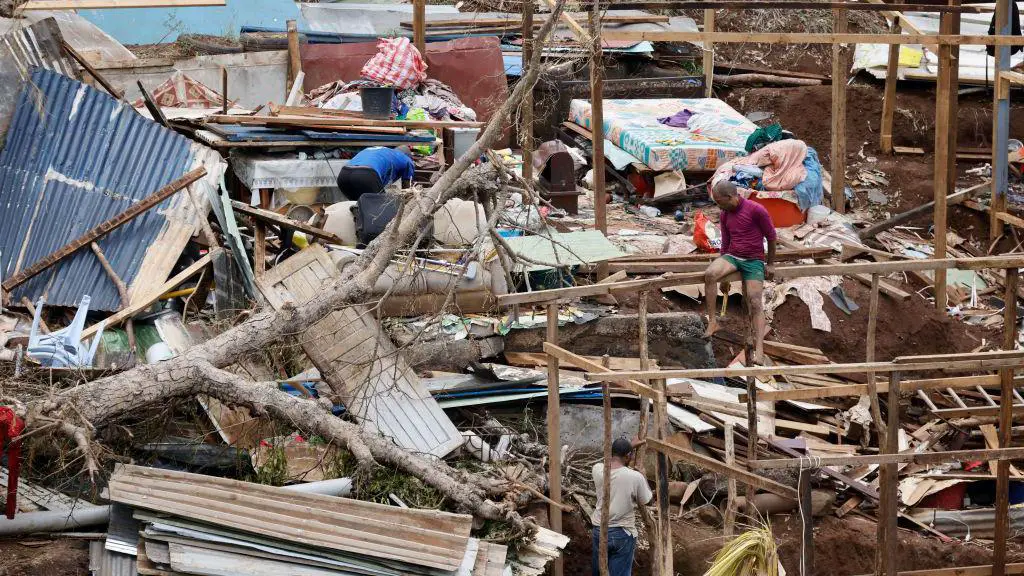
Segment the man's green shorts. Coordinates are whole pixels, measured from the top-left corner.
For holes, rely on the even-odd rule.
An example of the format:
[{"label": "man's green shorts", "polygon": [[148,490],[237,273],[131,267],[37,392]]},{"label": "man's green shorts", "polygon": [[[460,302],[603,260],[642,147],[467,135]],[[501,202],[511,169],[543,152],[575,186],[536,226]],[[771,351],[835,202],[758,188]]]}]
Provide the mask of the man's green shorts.
[{"label": "man's green shorts", "polygon": [[757,259],[745,259],[726,254],[722,256],[737,268],[741,275],[742,281],[750,280],[765,281],[765,265],[764,261]]}]

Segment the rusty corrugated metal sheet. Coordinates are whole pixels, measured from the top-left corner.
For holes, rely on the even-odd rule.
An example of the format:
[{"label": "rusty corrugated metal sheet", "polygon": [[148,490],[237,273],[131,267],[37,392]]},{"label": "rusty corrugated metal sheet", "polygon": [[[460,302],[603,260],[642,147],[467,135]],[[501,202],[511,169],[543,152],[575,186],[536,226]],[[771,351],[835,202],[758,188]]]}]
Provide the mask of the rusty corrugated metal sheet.
[{"label": "rusty corrugated metal sheet", "polygon": [[[82,83],[52,71],[36,68],[20,95],[5,145],[0,154],[0,273],[6,278],[44,257],[187,172],[194,158],[189,140],[139,115],[128,105]],[[90,294],[94,310],[113,311],[121,307],[120,295],[90,250],[82,250],[14,290],[12,300],[35,299],[45,292],[51,305],[76,306],[84,294]],[[166,230],[169,208],[187,199],[173,197],[98,241],[116,272],[125,283],[131,286],[150,248]],[[147,280],[157,286],[165,278],[151,278]]]},{"label": "rusty corrugated metal sheet", "polygon": [[[508,99],[509,93],[500,43],[496,36],[464,38],[445,42],[431,42],[426,45],[427,76],[449,85],[462,102],[476,111],[480,121],[487,122],[500,105]],[[360,78],[360,69],[377,51],[376,43],[347,43],[343,44],[312,44],[304,46],[302,52],[302,68],[305,74],[304,88],[308,90],[339,80],[352,81]],[[507,146],[507,137],[503,137],[494,147]]]}]

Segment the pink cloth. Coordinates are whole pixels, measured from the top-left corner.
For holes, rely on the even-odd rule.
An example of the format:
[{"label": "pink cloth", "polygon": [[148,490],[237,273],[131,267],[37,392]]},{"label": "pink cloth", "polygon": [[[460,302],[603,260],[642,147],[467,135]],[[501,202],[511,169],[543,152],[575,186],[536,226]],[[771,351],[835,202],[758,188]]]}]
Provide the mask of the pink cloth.
[{"label": "pink cloth", "polygon": [[730,255],[745,259],[765,259],[764,240],[775,240],[776,232],[770,216],[764,207],[753,201],[740,198],[739,205],[736,210],[732,212],[722,211],[720,215],[721,235],[721,253]]},{"label": "pink cloth", "polygon": [[761,181],[765,189],[769,191],[779,191],[792,190],[806,178],[807,174],[803,164],[807,151],[807,145],[803,140],[790,139],[772,143],[748,156],[734,159],[724,164],[716,170],[709,184],[709,191],[718,181],[729,179],[733,173],[733,165],[755,165],[763,168],[763,175]]},{"label": "pink cloth", "polygon": [[366,79],[375,81],[384,86],[392,86],[399,89],[408,89],[416,86],[425,80],[427,76],[426,72],[427,66],[418,50],[410,43],[408,38],[380,39],[377,44],[378,52],[362,67],[361,76]]}]

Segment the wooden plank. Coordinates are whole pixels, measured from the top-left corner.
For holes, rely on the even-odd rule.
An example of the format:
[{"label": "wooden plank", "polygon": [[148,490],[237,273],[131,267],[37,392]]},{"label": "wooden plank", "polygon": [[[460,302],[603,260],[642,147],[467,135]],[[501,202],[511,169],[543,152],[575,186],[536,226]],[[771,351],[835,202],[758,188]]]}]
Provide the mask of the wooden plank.
[{"label": "wooden plank", "polygon": [[[558,360],[577,367],[584,370],[606,370],[600,363],[590,361],[584,357],[575,354],[548,342],[544,342],[544,349],[545,352]],[[647,385],[635,380],[619,381],[624,382],[627,387],[639,396],[656,401],[663,396],[662,393]]]},{"label": "wooden plank", "polygon": [[[808,365],[735,367],[703,369],[671,369],[651,371],[589,372],[583,376],[590,381],[620,381],[634,379],[639,380],[663,378],[683,378],[702,379],[720,377],[733,377],[737,378],[774,376],[827,373],[832,374],[854,374],[872,371],[879,372],[907,372],[933,370],[964,371],[978,371],[1017,367],[1024,361],[1024,350],[1007,357],[985,353],[975,353],[975,358],[968,360],[937,360],[922,362],[891,363],[887,362]],[[960,355],[949,355],[955,359]]]},{"label": "wooden plank", "polygon": [[[859,239],[863,240],[873,237],[879,233],[911,220],[916,217],[933,211],[935,204],[934,200],[891,217],[881,222],[875,224],[858,232]],[[946,196],[946,206],[961,204],[970,197],[984,189],[988,189],[991,184],[988,180],[977,185],[953,193]]]},{"label": "wooden plank", "polygon": [[145,8],[226,6],[226,0],[29,0],[18,7],[17,11],[38,10],[63,10],[96,9]]},{"label": "wooden plank", "polygon": [[[705,98],[713,98],[714,56],[714,45],[710,42],[706,42],[703,47],[703,66],[705,78]],[[714,32],[715,28],[715,9],[704,9],[704,32]]]},{"label": "wooden plank", "polygon": [[[877,273],[881,274],[955,268],[967,270],[990,268],[1024,267],[1024,257],[1017,255],[989,256],[991,257],[902,260],[879,262],[838,263],[821,265],[776,266],[776,279],[785,279],[831,275],[851,276]],[[619,292],[637,292],[643,290],[651,290],[680,285],[700,285],[704,283],[704,273],[679,273],[651,279],[639,279],[620,282],[510,294],[496,297],[499,305],[539,303]],[[738,273],[725,280],[739,279]],[[865,277],[869,283],[871,277]]]},{"label": "wooden plank", "polygon": [[[504,351],[505,360],[512,366],[531,367],[547,367],[549,355],[542,352],[516,352]],[[641,358],[609,357],[609,369],[616,370],[643,369],[643,362]],[[592,356],[580,356],[594,363],[595,365],[600,363],[602,357]]]},{"label": "wooden plank", "polygon": [[[215,248],[190,266],[150,292],[146,297],[138,298],[129,306],[106,318],[104,328],[109,329],[134,316],[157,301],[161,295],[172,290],[201,271],[212,262],[213,257],[223,249]],[[87,339],[99,330],[99,324],[95,324],[82,331],[81,340]]]},{"label": "wooden plank", "polygon": [[[1001,406],[983,406],[967,407],[932,410],[931,413],[938,418],[947,419],[968,418],[992,417],[1001,415]],[[1013,415],[1024,414],[1024,405],[1018,404],[1013,404],[1011,412]]]},{"label": "wooden plank", "polygon": [[312,236],[326,240],[333,244],[345,244],[342,240],[333,234],[319,228],[314,227],[305,223],[291,219],[271,211],[253,207],[238,201],[232,200],[231,205],[234,210],[251,217],[282,227],[291,228]]},{"label": "wooden plank", "polygon": [[[426,28],[448,28],[504,26],[518,25],[522,20],[517,16],[510,15],[506,17],[481,17],[473,15],[468,15],[462,18],[438,19],[430,19],[426,21]],[[668,23],[670,16],[650,14],[643,15],[606,15],[602,20],[604,24]],[[534,17],[532,28],[540,28],[548,19],[548,14],[539,14]],[[407,29],[413,29],[413,21],[401,21],[400,26]],[[579,13],[568,13],[575,20],[586,18],[587,14]]]},{"label": "wooden plank", "polygon": [[[902,571],[896,572],[897,576],[994,576],[993,566],[989,565],[982,565],[980,566],[957,567],[951,568],[929,569],[909,571]],[[1006,564],[1004,574],[1011,575],[1019,575],[1024,574],[1024,563]]]},{"label": "wooden plank", "polygon": [[425,45],[426,41],[426,0],[413,0],[413,43],[416,48],[425,59],[426,56],[426,49]]},{"label": "wooden plank", "polygon": [[735,467],[731,467],[721,462],[658,439],[647,439],[648,447],[659,451],[672,458],[683,460],[689,463],[736,480],[747,485],[787,498],[796,499],[798,495],[796,490],[769,479]]},{"label": "wooden plank", "polygon": [[[846,63],[847,48],[839,44],[832,44],[832,98],[831,121],[831,172],[832,178],[831,193],[832,209],[840,213],[846,213],[846,199],[845,195],[846,181],[846,89],[848,70]],[[845,33],[848,28],[848,19],[846,10],[842,8],[833,9],[833,29],[835,33]]]},{"label": "wooden plank", "polygon": [[997,36],[964,35],[892,34],[822,33],[784,32],[779,33],[763,32],[714,32],[710,33],[671,31],[625,31],[607,30],[602,33],[603,40],[610,41],[695,42],[736,43],[807,44],[931,44],[1015,46],[1024,45],[1024,37],[1007,35]]},{"label": "wooden plank", "polygon": [[406,128],[413,127],[408,125],[394,126],[369,125],[359,119],[351,119],[343,117],[281,116],[259,116],[215,114],[206,118],[206,122],[212,124],[238,125],[264,127],[288,127],[310,129],[325,129],[337,131],[362,132],[377,134],[402,135],[406,134]]},{"label": "wooden plank", "polygon": [[[639,263],[672,262],[709,263],[721,256],[717,253],[694,252],[687,254],[630,254],[609,260],[609,264],[630,262]],[[776,253],[775,262],[788,262],[809,259],[820,259],[830,257],[835,253],[831,247],[803,247],[795,248],[787,247],[778,249]],[[589,139],[589,132],[586,133]]]},{"label": "wooden plank", "polygon": [[[1003,574],[1005,570],[1006,552],[1006,545],[1009,534],[1009,485],[1010,463],[1006,461],[1000,461],[997,467],[996,508],[993,559],[994,573]],[[1017,342],[1017,287],[1019,280],[1019,269],[1006,269],[1004,290],[1004,327],[1002,347],[1006,350],[1015,350]],[[1012,441],[1012,413],[1014,374],[1013,367],[1008,367],[1000,371],[1000,388],[999,439],[1001,448],[1009,448]]]},{"label": "wooden plank", "polygon": [[[953,186],[947,168],[948,162],[955,162],[954,153],[950,148],[950,135],[952,107],[950,90],[952,78],[951,71],[953,66],[951,45],[940,45],[938,51],[939,62],[936,93],[935,149],[933,183],[934,201],[933,219],[934,235],[934,255],[945,258],[946,252],[946,239],[947,213],[946,198]],[[935,305],[938,310],[945,311],[947,300],[945,270],[935,270],[934,275],[934,289]],[[941,33],[949,34],[952,26],[952,20],[949,14],[942,14],[940,28]]]},{"label": "wooden plank", "polygon": [[[870,393],[868,384],[849,384],[845,385],[773,391],[759,391],[758,398],[763,401],[799,400],[811,400],[829,398],[859,396]],[[1000,381],[998,375],[985,375],[981,376],[969,376],[901,381],[901,389],[905,392],[915,392],[919,390],[941,390],[948,387],[959,388],[973,388],[977,386],[997,386]],[[883,393],[888,391],[888,381],[877,382],[877,392]],[[1024,385],[1024,377],[1018,377],[1015,382]],[[745,397],[741,395],[740,402],[745,401]]]},{"label": "wooden plank", "polygon": [[[604,71],[601,38],[601,15],[598,8],[598,3],[594,3],[589,22],[590,32],[594,37],[591,42],[590,79],[591,119],[591,148],[592,152],[595,228],[607,236],[607,193],[605,187],[606,168],[604,151],[605,131],[603,109],[603,91]],[[582,41],[585,36],[577,33],[577,37]],[[553,4],[553,0],[546,0],[549,4]]]},{"label": "wooden plank", "polygon": [[[724,517],[724,536],[729,539],[734,535],[736,511],[737,511],[736,501],[738,493],[736,479],[730,477],[727,482],[727,492],[726,509]],[[733,424],[727,422],[724,429],[725,447],[725,462],[727,466],[735,468],[736,464],[734,430]]]},{"label": "wooden plank", "polygon": [[[299,74],[302,71],[298,29],[296,20],[287,20],[286,25],[288,48],[287,82],[286,83],[285,99],[287,102],[288,97]],[[227,95],[225,90],[223,95],[225,103],[225,109],[222,113],[227,114]]]},{"label": "wooden plank", "polygon": [[[883,102],[880,132],[880,147],[883,154],[893,154],[893,129],[895,109],[898,68],[898,63],[900,48],[900,44],[891,44],[889,48]],[[901,34],[900,20],[895,18],[890,29],[890,34]]]},{"label": "wooden plank", "polygon": [[[548,512],[551,530],[562,534],[562,478],[560,422],[560,399],[559,358],[549,354],[547,363],[548,367],[548,399],[546,415],[548,446],[548,470],[549,492],[551,501]],[[545,343],[558,344],[558,304],[550,304],[547,308],[547,319]],[[563,564],[557,560],[553,568],[553,576],[560,576],[563,570]],[[605,391],[605,402],[609,401]],[[605,471],[609,465],[605,460]]]},{"label": "wooden plank", "polygon": [[[897,464],[888,462],[881,465],[880,487],[881,503],[878,514],[879,518],[879,527],[878,549],[883,560],[884,572],[890,576],[895,576],[897,569],[897,548],[899,543],[897,529],[899,500],[898,499],[898,486],[899,482]],[[882,456],[891,456],[898,454],[900,381],[900,372],[891,372],[887,397],[887,432]]]},{"label": "wooden plank", "polygon": [[70,56],[94,79],[110,94],[116,99],[121,99],[124,95],[124,90],[115,87],[100,73],[93,67],[91,63],[80,54],[66,41],[62,39],[61,43],[63,50]]},{"label": "wooden plank", "polygon": [[995,218],[1000,221],[1011,225],[1015,227],[1020,229],[1024,229],[1024,219],[1013,215],[1007,212],[998,212],[995,214]]},{"label": "wooden plank", "polygon": [[[519,130],[522,158],[526,159],[521,166],[521,175],[526,182],[533,183],[534,179],[533,163],[534,139],[534,90],[527,90],[523,96],[520,115],[521,123]],[[526,76],[533,61],[534,51],[534,29],[535,23],[534,14],[536,6],[534,1],[522,3],[522,37],[521,76]]]},{"label": "wooden plank", "polygon": [[[590,35],[576,21],[573,16],[566,12],[562,12],[560,16],[561,21],[568,26],[576,37],[579,42],[585,44],[591,42]],[[553,0],[545,0],[545,1],[550,9],[554,10],[556,6],[556,2]]]},{"label": "wooden plank", "polygon": [[817,466],[856,466],[894,464],[909,464],[930,465],[974,461],[998,461],[1024,459],[1024,448],[1005,448],[916,453],[910,452],[867,455],[829,456],[759,460],[748,462],[748,467],[755,469],[790,469],[808,466],[810,459]]},{"label": "wooden plank", "polygon": [[4,291],[9,292],[14,288],[37,275],[58,262],[122,226],[160,203],[179,191],[202,178],[206,175],[206,170],[201,166],[166,185],[146,198],[133,204],[123,212],[99,224],[63,247],[37,261],[25,269],[6,279],[2,284]]}]

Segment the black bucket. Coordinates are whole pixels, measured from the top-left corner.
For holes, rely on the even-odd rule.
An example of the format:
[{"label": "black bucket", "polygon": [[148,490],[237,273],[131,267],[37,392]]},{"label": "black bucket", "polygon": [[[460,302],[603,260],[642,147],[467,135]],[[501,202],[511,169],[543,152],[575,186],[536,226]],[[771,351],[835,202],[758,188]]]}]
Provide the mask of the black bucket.
[{"label": "black bucket", "polygon": [[394,89],[389,87],[364,87],[360,89],[360,95],[364,116],[368,118],[387,119],[391,119],[392,101],[394,94]]}]

